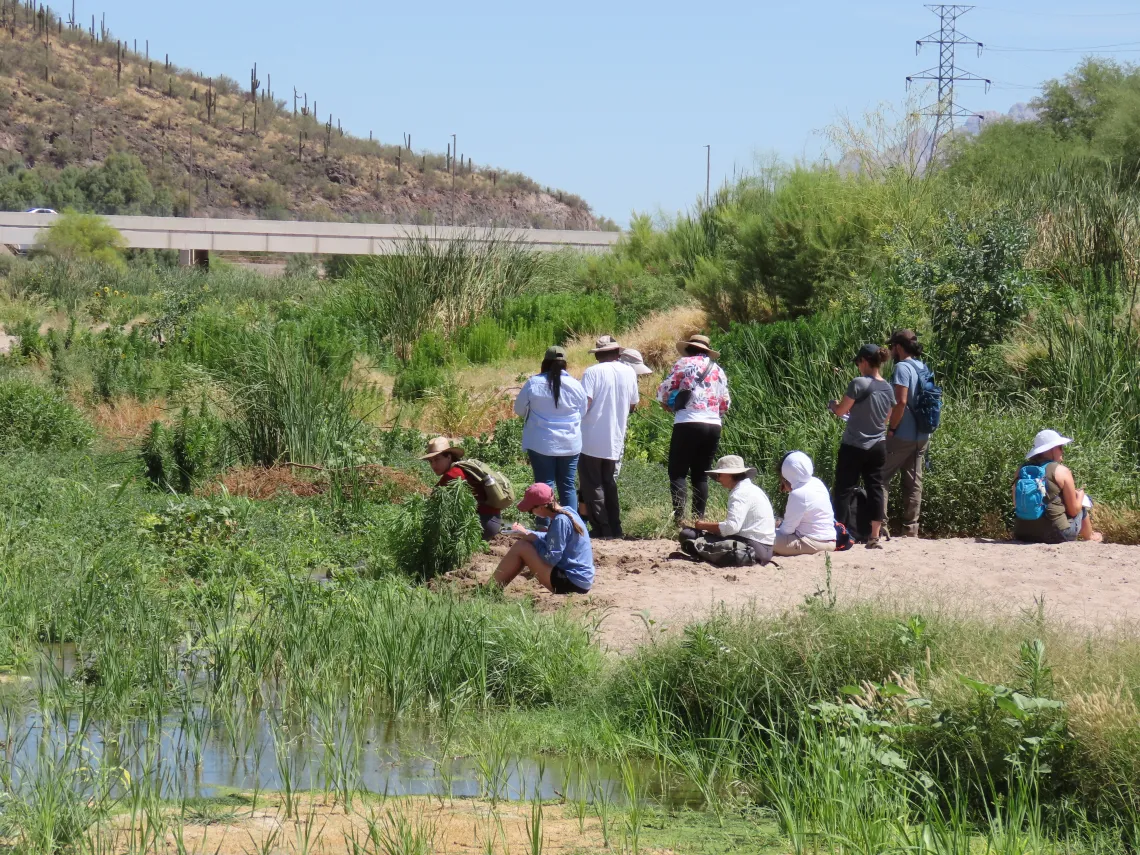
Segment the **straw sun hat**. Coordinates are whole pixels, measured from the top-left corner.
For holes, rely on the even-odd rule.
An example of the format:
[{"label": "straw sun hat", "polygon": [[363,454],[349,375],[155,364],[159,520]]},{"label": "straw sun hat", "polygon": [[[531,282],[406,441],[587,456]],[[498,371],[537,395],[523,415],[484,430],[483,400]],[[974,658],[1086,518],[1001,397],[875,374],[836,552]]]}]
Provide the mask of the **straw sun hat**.
[{"label": "straw sun hat", "polygon": [[757,473],[756,468],[746,466],[743,458],[737,455],[728,455],[719,459],[716,464],[716,468],[706,471],[706,474],[715,475],[719,474],[740,475],[745,475],[750,478],[755,477]]},{"label": "straw sun hat", "polygon": [[702,350],[708,354],[714,359],[719,358],[720,353],[712,349],[710,340],[707,336],[701,335],[692,335],[688,340],[677,342],[677,351],[683,356],[688,347],[693,347]]},{"label": "straw sun hat", "polygon": [[427,453],[419,458],[422,460],[427,460],[446,452],[451,453],[456,462],[464,456],[464,451],[462,447],[451,445],[451,441],[444,437],[438,437],[431,440],[428,444]]}]

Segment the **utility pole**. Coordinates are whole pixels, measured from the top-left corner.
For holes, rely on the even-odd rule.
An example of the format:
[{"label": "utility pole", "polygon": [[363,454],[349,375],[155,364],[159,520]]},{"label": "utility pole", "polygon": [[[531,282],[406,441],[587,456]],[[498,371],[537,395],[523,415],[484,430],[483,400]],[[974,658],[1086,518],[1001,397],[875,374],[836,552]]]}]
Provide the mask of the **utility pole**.
[{"label": "utility pole", "polygon": [[929,160],[933,159],[939,141],[953,130],[955,118],[968,118],[976,114],[961,107],[956,101],[954,87],[956,82],[984,82],[987,92],[992,81],[957,67],[955,54],[957,45],[969,45],[975,47],[979,57],[983,49],[983,43],[974,41],[957,30],[957,19],[975,7],[963,5],[929,5],[925,7],[940,17],[940,28],[924,38],[916,40],[916,56],[924,45],[937,45],[939,50],[939,65],[935,68],[930,68],[906,78],[907,88],[914,80],[929,80],[937,83],[937,101],[923,110],[923,115],[934,117],[934,128],[931,136]]},{"label": "utility pole", "polygon": [[711,161],[711,144],[706,144],[706,184],[705,205],[708,209],[710,202]]}]

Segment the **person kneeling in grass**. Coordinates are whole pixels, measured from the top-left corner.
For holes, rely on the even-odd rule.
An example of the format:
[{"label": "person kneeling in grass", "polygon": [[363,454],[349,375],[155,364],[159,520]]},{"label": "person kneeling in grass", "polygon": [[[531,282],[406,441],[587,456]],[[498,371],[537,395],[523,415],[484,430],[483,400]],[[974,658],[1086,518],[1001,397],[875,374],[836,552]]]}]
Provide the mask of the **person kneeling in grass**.
[{"label": "person kneeling in grass", "polygon": [[428,462],[433,472],[440,477],[436,487],[461,479],[466,481],[476,499],[483,540],[491,540],[500,533],[502,525],[501,511],[488,504],[487,490],[481,482],[469,472],[458,465],[464,454],[463,448],[452,444],[446,437],[436,437],[429,442],[426,454],[419,458]]},{"label": "person kneeling in grass", "polygon": [[549,522],[546,531],[531,531],[516,523],[511,529],[523,536],[513,544],[498,566],[492,581],[503,589],[526,570],[546,588],[556,594],[588,593],[594,581],[595,571],[590,537],[582,520],[575,511],[561,506],[555,501],[553,489],[547,483],[537,483],[529,486],[517,508]]},{"label": "person kneeling in grass", "polygon": [[746,467],[742,458],[733,454],[718,459],[715,469],[706,471],[729,492],[726,520],[722,522],[695,521],[692,527],[682,527],[680,534],[682,552],[718,567],[738,567],[767,564],[772,559],[775,536],[775,522],[771,503],[762,489],[750,480],[756,473],[756,468]]}]

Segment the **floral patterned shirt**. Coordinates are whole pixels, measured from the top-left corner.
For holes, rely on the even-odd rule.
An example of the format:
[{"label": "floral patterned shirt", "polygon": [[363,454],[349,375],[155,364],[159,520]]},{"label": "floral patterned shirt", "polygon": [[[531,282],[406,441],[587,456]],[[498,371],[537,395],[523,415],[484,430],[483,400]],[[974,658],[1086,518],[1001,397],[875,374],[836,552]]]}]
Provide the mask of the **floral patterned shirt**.
[{"label": "floral patterned shirt", "polygon": [[692,393],[687,406],[675,414],[675,424],[698,422],[720,424],[722,415],[728,411],[731,403],[725,372],[717,363],[699,384],[698,378],[708,365],[709,357],[701,355],[680,358],[674,365],[670,373],[658,388],[656,397],[658,401],[666,404],[672,391],[687,389]]}]

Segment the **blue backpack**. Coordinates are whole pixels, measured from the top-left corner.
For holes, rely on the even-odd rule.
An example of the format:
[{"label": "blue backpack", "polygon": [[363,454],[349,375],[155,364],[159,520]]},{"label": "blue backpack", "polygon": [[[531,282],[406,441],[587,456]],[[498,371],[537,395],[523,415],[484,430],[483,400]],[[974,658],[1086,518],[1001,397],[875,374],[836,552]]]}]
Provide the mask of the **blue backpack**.
[{"label": "blue backpack", "polygon": [[1015,513],[1018,519],[1030,521],[1039,519],[1044,514],[1047,492],[1046,465],[1036,465],[1028,464],[1021,467],[1015,486]]},{"label": "blue backpack", "polygon": [[943,391],[941,387],[935,384],[933,373],[924,364],[920,369],[916,369],[918,373],[917,391],[910,402],[910,407],[915,419],[917,430],[924,434],[930,434],[936,431],[940,424],[943,399]]}]

